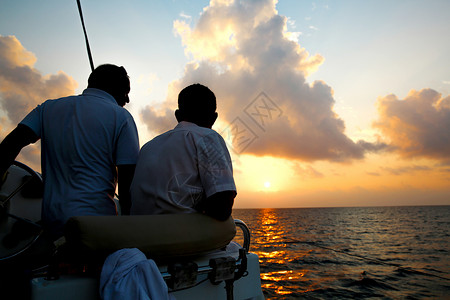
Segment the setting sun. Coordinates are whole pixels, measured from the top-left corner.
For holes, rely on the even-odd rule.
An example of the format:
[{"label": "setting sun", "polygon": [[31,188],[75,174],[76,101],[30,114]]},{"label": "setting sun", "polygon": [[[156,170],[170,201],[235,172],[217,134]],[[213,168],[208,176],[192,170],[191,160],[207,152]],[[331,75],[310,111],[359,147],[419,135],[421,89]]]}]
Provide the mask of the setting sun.
[{"label": "setting sun", "polygon": [[276,158],[267,156],[265,157],[258,157],[251,155],[241,155],[238,157],[234,157],[235,179],[238,189],[241,194],[245,191],[254,192],[274,192],[291,190],[293,184],[291,180],[294,175],[293,171],[289,162],[284,159]]}]

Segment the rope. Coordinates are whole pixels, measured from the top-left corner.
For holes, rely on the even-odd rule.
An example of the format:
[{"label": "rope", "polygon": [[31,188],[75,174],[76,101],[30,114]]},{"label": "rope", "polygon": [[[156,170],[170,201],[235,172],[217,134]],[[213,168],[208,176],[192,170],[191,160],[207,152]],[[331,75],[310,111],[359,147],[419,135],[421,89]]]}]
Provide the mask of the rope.
[{"label": "rope", "polygon": [[92,57],[90,48],[87,34],[84,22],[84,20],[82,12],[80,0],[77,0],[77,3],[80,17],[84,34],[85,38],[86,45],[91,69],[92,72],[94,69],[94,65]]},{"label": "rope", "polygon": [[434,277],[450,281],[450,278],[437,275],[416,270],[408,267],[404,267],[399,264],[385,262],[378,259],[375,259],[355,254],[340,250],[338,250],[328,247],[320,245],[315,242],[302,241],[293,239],[290,239],[290,241],[282,241],[278,242],[268,243],[266,244],[304,244],[308,245],[339,253],[365,260],[384,265],[396,267],[401,271],[412,272],[418,274]]}]

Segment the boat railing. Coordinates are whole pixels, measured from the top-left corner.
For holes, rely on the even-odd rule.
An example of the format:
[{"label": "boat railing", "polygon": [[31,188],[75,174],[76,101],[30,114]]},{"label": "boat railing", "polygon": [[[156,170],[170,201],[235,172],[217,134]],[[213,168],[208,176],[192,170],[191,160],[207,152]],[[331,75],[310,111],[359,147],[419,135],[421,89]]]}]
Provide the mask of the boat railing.
[{"label": "boat railing", "polygon": [[242,220],[236,219],[234,221],[237,228],[239,228],[242,232],[244,241],[242,245],[246,252],[248,253],[250,249],[251,236],[250,231],[248,227]]}]

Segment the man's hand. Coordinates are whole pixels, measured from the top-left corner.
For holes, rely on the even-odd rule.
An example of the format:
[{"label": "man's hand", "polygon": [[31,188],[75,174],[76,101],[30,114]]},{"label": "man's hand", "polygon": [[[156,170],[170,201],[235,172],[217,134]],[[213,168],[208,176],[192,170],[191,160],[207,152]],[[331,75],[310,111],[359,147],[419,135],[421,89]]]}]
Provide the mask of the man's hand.
[{"label": "man's hand", "polygon": [[214,194],[203,201],[196,207],[197,210],[216,219],[220,221],[224,221],[228,219],[232,212],[232,208],[234,203],[234,199],[237,195],[236,191],[225,191],[219,192]]},{"label": "man's hand", "polygon": [[117,165],[118,173],[118,181],[119,201],[121,209],[121,215],[129,215],[131,206],[130,188],[134,175],[135,165]]},{"label": "man's hand", "polygon": [[[32,129],[25,125],[19,124],[11,133],[7,135],[0,145],[0,174],[4,174],[5,174],[8,169],[14,161],[17,156],[20,152],[22,148],[32,143],[35,143],[39,138]],[[2,175],[2,180],[3,178],[4,175]]]}]

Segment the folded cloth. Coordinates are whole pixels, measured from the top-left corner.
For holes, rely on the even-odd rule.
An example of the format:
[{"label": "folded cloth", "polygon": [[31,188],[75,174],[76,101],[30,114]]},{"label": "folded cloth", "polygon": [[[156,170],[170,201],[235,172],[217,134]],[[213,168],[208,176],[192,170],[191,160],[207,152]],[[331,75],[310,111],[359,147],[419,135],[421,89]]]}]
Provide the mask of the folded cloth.
[{"label": "folded cloth", "polygon": [[110,300],[137,300],[163,299],[171,300],[176,298],[169,294],[167,286],[160,273],[158,268],[153,260],[146,258],[145,254],[136,248],[128,248],[119,250],[108,256],[104,263],[101,274],[100,281],[100,293],[101,299]]}]

